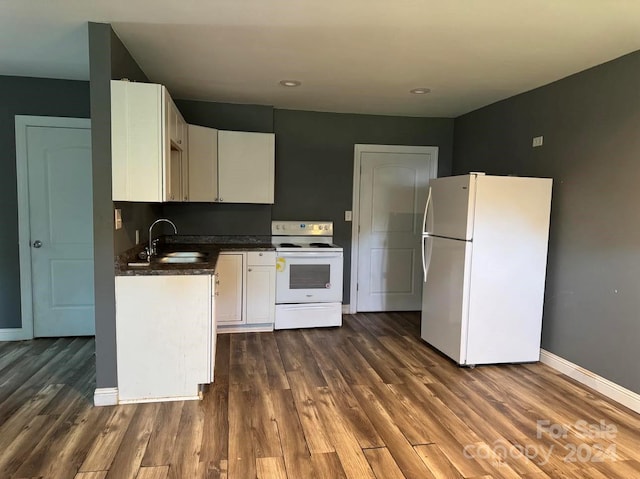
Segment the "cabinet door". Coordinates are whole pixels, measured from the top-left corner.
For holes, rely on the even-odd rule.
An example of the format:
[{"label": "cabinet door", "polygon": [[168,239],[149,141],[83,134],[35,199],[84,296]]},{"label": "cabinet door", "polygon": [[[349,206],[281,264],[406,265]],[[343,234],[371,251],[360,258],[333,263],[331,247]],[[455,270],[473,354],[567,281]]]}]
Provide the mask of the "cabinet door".
[{"label": "cabinet door", "polygon": [[163,86],[165,94],[165,156],[166,160],[165,169],[165,194],[164,201],[184,201],[183,186],[183,176],[186,159],[182,147],[178,142],[181,136],[181,130],[180,123],[181,116],[169,94]]},{"label": "cabinet door", "polygon": [[194,125],[188,125],[188,145],[189,165],[188,180],[189,202],[214,202],[218,200],[218,130]]},{"label": "cabinet door", "polygon": [[269,323],[274,323],[275,305],[275,266],[247,266],[246,293],[246,324]]},{"label": "cabinet door", "polygon": [[164,136],[164,97],[162,85],[113,80],[111,86],[112,200],[117,201],[132,201],[159,202],[163,201],[164,185],[164,163],[165,159]]},{"label": "cabinet door", "polygon": [[178,112],[181,134],[179,139],[182,150],[182,167],[181,176],[182,180],[181,189],[181,195],[182,201],[189,201],[189,164],[188,131],[188,127],[181,114]]},{"label": "cabinet door", "polygon": [[183,152],[172,147],[169,151],[168,178],[168,182],[167,201],[183,201]]},{"label": "cabinet door", "polygon": [[217,279],[216,284],[217,292],[215,313],[217,320],[217,324],[238,324],[243,322],[242,311],[243,269],[243,253],[233,253],[231,254],[220,254],[216,266],[216,275]]},{"label": "cabinet door", "polygon": [[198,398],[198,384],[209,382],[210,359],[211,297],[211,276],[199,275],[164,276],[116,276],[116,318],[118,387],[119,401],[141,402],[166,398]]},{"label": "cabinet door", "polygon": [[218,179],[219,201],[229,203],[259,203],[272,204],[274,200],[275,135],[270,133],[259,133],[228,131],[219,130],[218,135]]}]

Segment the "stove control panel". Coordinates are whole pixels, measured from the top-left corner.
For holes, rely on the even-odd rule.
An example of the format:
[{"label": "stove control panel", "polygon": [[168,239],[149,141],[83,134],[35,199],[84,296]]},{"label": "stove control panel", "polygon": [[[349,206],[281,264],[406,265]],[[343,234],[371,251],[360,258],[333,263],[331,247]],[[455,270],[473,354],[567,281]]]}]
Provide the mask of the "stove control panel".
[{"label": "stove control panel", "polygon": [[272,235],[301,236],[333,236],[333,222],[300,221],[272,221]]}]

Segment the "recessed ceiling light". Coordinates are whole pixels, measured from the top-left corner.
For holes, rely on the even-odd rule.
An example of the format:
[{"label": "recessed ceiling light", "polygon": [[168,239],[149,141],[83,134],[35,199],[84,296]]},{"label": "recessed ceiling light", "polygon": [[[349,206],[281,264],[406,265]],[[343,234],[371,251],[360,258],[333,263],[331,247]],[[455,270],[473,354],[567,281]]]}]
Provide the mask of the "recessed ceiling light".
[{"label": "recessed ceiling light", "polygon": [[415,88],[410,90],[410,93],[415,94],[426,94],[431,92],[431,90],[432,89],[420,87],[422,88]]},{"label": "recessed ceiling light", "polygon": [[278,83],[281,85],[287,87],[296,87],[301,85],[301,81],[295,80],[282,80]]}]

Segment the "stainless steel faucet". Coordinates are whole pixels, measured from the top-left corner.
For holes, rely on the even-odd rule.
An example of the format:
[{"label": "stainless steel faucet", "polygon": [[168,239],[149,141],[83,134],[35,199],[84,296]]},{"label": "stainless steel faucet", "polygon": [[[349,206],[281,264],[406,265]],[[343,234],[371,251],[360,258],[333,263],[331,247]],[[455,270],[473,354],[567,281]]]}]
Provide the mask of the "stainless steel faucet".
[{"label": "stainless steel faucet", "polygon": [[149,228],[149,245],[147,248],[147,261],[150,262],[151,258],[157,253],[156,248],[157,243],[153,241],[152,234],[153,227],[157,224],[161,222],[166,222],[172,225],[174,229],[174,234],[177,234],[177,228],[175,224],[171,220],[163,218],[160,218],[153,222]]}]

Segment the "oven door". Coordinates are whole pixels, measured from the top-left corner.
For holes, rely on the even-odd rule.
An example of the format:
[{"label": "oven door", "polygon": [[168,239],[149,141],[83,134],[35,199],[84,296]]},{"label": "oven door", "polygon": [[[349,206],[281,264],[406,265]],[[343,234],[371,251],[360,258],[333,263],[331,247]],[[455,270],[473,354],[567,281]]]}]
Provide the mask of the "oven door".
[{"label": "oven door", "polygon": [[330,302],[342,302],[342,294],[343,256],[342,252],[278,252],[276,262],[276,304]]}]

